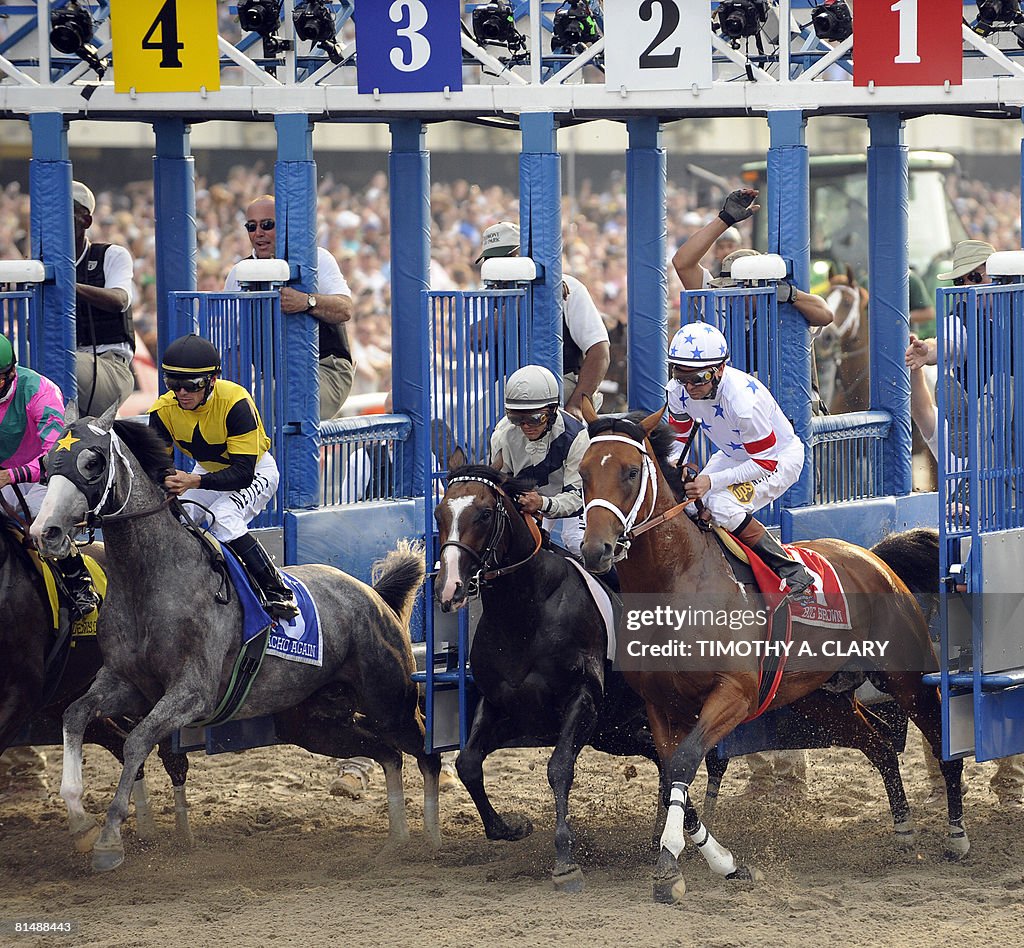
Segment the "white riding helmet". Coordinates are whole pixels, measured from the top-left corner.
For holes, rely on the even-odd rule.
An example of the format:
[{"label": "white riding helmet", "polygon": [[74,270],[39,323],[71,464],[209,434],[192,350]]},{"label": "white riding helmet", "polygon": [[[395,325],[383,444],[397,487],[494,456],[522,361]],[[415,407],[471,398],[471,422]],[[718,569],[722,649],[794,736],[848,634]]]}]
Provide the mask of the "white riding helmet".
[{"label": "white riding helmet", "polygon": [[709,323],[703,322],[692,322],[681,327],[674,336],[669,348],[668,359],[669,363],[683,367],[696,369],[714,366],[729,360],[729,348],[728,343],[721,331]]},{"label": "white riding helmet", "polygon": [[515,410],[528,410],[544,408],[559,403],[559,391],[557,379],[549,369],[538,365],[527,365],[514,372],[508,379],[505,386],[505,407]]}]

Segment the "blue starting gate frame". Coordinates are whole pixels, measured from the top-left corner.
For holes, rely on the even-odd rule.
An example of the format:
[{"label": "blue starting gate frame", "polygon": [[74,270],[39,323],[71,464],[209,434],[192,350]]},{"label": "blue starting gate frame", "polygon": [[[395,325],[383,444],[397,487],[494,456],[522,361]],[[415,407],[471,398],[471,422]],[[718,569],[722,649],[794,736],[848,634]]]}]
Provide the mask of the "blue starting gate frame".
[{"label": "blue starting gate frame", "polygon": [[1024,285],[1017,283],[944,289],[938,291],[938,411],[940,567],[940,674],[931,678],[940,686],[943,705],[943,754],[948,758],[972,755],[983,761],[1024,751],[1024,641],[1019,633],[1024,617],[1024,591],[1019,572],[1024,550],[1024,509],[1019,492],[1024,481],[1024,412],[1024,336],[1019,325],[1024,306]]}]

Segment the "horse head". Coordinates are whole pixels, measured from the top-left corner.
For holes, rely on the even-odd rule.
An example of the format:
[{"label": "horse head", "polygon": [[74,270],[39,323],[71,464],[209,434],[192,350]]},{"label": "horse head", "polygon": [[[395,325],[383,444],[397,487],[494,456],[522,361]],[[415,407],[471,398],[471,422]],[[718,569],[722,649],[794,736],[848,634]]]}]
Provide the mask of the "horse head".
[{"label": "horse head", "polygon": [[72,538],[90,513],[97,511],[108,502],[115,475],[111,432],[117,405],[112,406],[99,418],[79,417],[76,404],[71,401],[65,414],[65,426],[60,438],[52,445],[45,459],[48,482],[47,492],[30,532],[40,552],[45,556],[62,557],[70,553]]},{"label": "horse head", "polygon": [[585,404],[584,419],[589,424],[590,444],[581,461],[579,469],[583,484],[586,524],[581,552],[587,569],[595,573],[607,573],[614,563],[627,555],[634,529],[653,517],[658,499],[658,467],[650,436],[662,420],[664,408],[637,421],[623,418],[599,417]]},{"label": "horse head", "polygon": [[[62,557],[70,551],[72,538],[84,524],[92,528],[108,521],[157,512],[168,505],[159,486],[171,462],[164,442],[147,426],[131,421],[115,421],[116,404],[98,418],[79,417],[73,402],[65,415],[65,429],[46,455],[45,464],[48,477],[47,493],[30,532],[43,556]],[[142,513],[124,513],[130,507]]]},{"label": "horse head", "polygon": [[511,532],[509,507],[512,501],[504,487],[507,479],[502,473],[485,466],[463,466],[452,471],[445,493],[433,512],[441,540],[440,555],[440,569],[434,584],[435,596],[445,612],[465,606],[479,591],[480,578],[485,573],[496,568],[507,548]]}]

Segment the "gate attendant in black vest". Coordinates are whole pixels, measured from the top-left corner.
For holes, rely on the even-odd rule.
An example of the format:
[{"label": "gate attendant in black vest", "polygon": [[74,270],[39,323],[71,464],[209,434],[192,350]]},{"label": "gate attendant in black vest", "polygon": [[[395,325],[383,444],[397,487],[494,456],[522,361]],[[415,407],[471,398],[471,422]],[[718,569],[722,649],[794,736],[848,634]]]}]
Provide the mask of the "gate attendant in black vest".
[{"label": "gate attendant in black vest", "polygon": [[133,261],[126,248],[111,244],[94,244],[87,239],[86,233],[92,223],[97,199],[84,183],[74,181],[72,188],[76,258],[76,370],[79,407],[82,415],[99,416],[112,405],[122,402],[134,390],[134,377],[131,367],[135,346],[132,312],[133,290]]}]

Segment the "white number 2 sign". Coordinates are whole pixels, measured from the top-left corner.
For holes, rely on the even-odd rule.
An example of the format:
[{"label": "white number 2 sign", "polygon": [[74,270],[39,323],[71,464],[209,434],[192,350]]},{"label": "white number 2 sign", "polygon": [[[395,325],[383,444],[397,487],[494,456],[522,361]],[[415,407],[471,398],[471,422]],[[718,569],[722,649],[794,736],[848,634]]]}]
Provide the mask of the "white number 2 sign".
[{"label": "white number 2 sign", "polygon": [[606,88],[617,95],[621,90],[643,90],[709,88],[712,83],[711,19],[709,6],[689,0],[632,0],[605,4],[605,36],[615,38],[605,48]]}]

